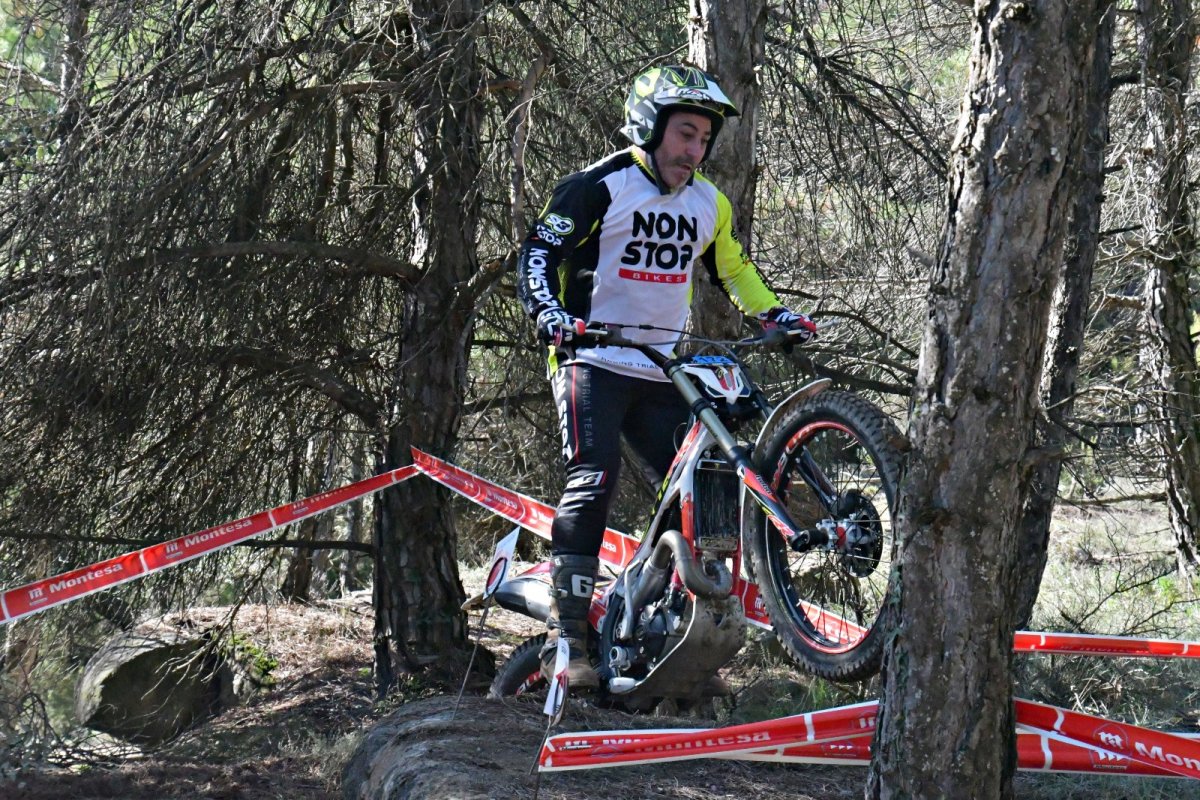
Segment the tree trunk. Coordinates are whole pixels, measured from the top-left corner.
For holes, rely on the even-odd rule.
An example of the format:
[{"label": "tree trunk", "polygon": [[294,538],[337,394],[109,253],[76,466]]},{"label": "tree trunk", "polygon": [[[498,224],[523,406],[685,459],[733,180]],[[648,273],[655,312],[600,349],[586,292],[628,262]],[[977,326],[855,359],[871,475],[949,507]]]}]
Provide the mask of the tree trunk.
[{"label": "tree trunk", "polygon": [[[358,574],[358,564],[362,556],[354,550],[348,550],[343,553],[339,571],[340,594],[344,596],[362,587]],[[348,504],[346,512],[347,528],[347,540],[352,543],[361,543],[365,539],[363,519],[364,515],[364,502],[361,498]],[[352,483],[362,480],[365,476],[364,462],[366,458],[361,443],[357,442],[352,447],[350,458],[350,479]]]},{"label": "tree trunk", "polygon": [[910,434],[914,446],[901,489],[897,526],[901,546],[896,563],[899,591],[886,611],[897,623],[884,651],[884,691],[867,794],[879,798],[1010,798],[1016,760],[1011,674],[1018,563],[1021,474],[1028,468],[1049,314],[1076,186],[1066,156],[1084,148],[1083,121],[1101,4],[1095,0],[982,0],[975,4],[974,38],[967,95],[952,152],[947,222],[930,289],[930,319],[924,335]]},{"label": "tree trunk", "polygon": [[1195,245],[1190,214],[1187,161],[1190,149],[1185,108],[1195,31],[1190,0],[1140,0],[1137,4],[1141,43],[1144,101],[1148,130],[1146,173],[1148,198],[1144,224],[1145,250],[1149,259],[1144,290],[1144,319],[1147,337],[1141,357],[1152,388],[1159,392],[1157,437],[1164,460],[1170,523],[1175,536],[1180,568],[1191,569],[1197,562],[1200,489],[1200,383],[1197,379],[1195,350],[1190,337],[1190,262]]},{"label": "tree trunk", "polygon": [[86,43],[88,31],[88,18],[92,4],[89,0],[69,0],[64,9],[65,25],[63,30],[62,61],[59,87],[61,95],[61,113],[59,121],[59,133],[63,147],[70,151],[76,147],[80,136],[78,126],[86,103],[84,82],[88,56]]},{"label": "tree trunk", "polygon": [[[757,181],[756,134],[760,92],[755,69],[764,60],[766,9],[765,0],[689,0],[689,61],[717,78],[722,88],[740,112],[740,116],[725,123],[704,172],[730,198],[734,217],[734,233],[749,255]],[[695,283],[694,312],[688,328],[702,335],[717,338],[735,338],[740,335],[741,317],[720,286],[714,285],[704,274]]]},{"label": "tree trunk", "polygon": [[[287,602],[306,602],[310,599],[316,554],[310,547],[297,547],[292,550],[280,589],[281,597]],[[331,442],[332,434],[323,434],[316,440],[310,440],[309,453],[306,466],[309,474],[299,495],[310,496],[330,488],[332,481],[335,456],[336,451]],[[303,542],[326,538],[319,533],[332,515],[323,514],[300,521],[296,538]]]},{"label": "tree trunk", "polygon": [[[413,445],[443,457],[452,456],[460,420],[471,331],[472,308],[463,308],[457,293],[475,271],[474,247],[479,214],[478,187],[482,85],[471,29],[480,13],[478,0],[418,0],[411,7],[412,38],[419,55],[413,90],[405,96],[405,129],[411,130],[417,147],[416,172],[426,171],[428,181],[413,199],[414,252],[411,260],[422,267],[424,278],[403,300],[405,329],[398,359],[402,372],[395,379],[397,406],[379,468],[386,471],[410,462]],[[376,680],[379,693],[387,692],[398,672],[418,669],[465,642],[466,618],[459,608],[464,596],[457,572],[456,533],[446,492],[430,481],[409,480],[382,493],[378,501],[375,536]]]},{"label": "tree trunk", "polygon": [[1098,246],[1103,193],[1105,152],[1109,137],[1110,80],[1115,9],[1110,8],[1099,26],[1084,119],[1085,143],[1077,161],[1069,157],[1068,168],[1077,171],[1078,188],[1068,224],[1069,237],[1052,309],[1041,391],[1044,412],[1037,421],[1035,436],[1044,457],[1030,471],[1021,520],[1016,623],[1020,629],[1029,625],[1046,563],[1051,521],[1057,499],[1065,448],[1070,441],[1064,422],[1072,416],[1078,371],[1083,349],[1093,272]]}]

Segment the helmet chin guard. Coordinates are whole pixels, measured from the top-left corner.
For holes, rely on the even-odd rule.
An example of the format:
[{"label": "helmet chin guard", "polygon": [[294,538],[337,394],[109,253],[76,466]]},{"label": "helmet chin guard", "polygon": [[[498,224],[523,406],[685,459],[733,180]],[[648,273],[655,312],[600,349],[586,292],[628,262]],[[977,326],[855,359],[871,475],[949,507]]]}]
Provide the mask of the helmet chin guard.
[{"label": "helmet chin guard", "polygon": [[712,135],[708,143],[704,158],[708,157],[724,120],[738,115],[737,109],[721,89],[714,78],[698,68],[680,65],[650,68],[635,79],[625,105],[625,123],[621,133],[634,144],[651,153],[661,141],[667,120],[673,111],[686,111],[702,114],[712,121]]}]

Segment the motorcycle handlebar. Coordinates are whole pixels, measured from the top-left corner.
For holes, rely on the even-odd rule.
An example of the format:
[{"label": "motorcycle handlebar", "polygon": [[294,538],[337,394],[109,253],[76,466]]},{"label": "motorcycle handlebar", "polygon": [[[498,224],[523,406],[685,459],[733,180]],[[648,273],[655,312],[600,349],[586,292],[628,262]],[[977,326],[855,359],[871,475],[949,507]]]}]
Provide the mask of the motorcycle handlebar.
[{"label": "motorcycle handlebar", "polygon": [[[645,352],[649,345],[633,341],[624,336],[623,326],[596,322],[589,322],[582,334],[576,337],[576,342],[586,346],[613,346],[628,347]],[[791,331],[775,328],[763,332],[762,334],[737,341],[733,346],[738,348],[751,347],[788,347],[807,338],[804,331]]]}]

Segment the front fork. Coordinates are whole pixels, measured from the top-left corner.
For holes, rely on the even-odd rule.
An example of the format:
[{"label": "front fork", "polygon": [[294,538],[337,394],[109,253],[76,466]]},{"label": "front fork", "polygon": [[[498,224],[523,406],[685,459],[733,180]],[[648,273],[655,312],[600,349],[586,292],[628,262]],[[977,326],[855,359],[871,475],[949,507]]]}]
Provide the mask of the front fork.
[{"label": "front fork", "polygon": [[[801,552],[828,545],[831,540],[830,532],[822,528],[814,530],[798,530],[784,506],[754,466],[746,447],[740,444],[720,419],[708,400],[704,397],[687,376],[680,364],[676,363],[667,369],[667,374],[689,404],[692,412],[711,433],[728,460],[733,464],[739,477],[754,499],[763,509],[772,524],[786,540],[792,549]],[[814,489],[830,516],[836,513],[836,492],[806,449],[801,458],[801,476]]]}]

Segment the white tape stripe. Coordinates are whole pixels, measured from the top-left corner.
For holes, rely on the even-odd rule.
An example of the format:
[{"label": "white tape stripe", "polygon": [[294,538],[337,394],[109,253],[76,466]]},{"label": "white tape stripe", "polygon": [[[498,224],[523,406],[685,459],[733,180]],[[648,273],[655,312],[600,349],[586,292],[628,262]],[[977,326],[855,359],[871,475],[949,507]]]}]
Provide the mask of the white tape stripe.
[{"label": "white tape stripe", "polygon": [[815,738],[815,734],[812,716],[812,714],[810,713],[804,715],[804,719],[806,732],[806,740],[812,742]]},{"label": "white tape stripe", "polygon": [[3,617],[0,617],[0,621],[6,622],[9,621],[9,613],[6,605],[5,598],[6,592],[0,592],[0,612],[2,612]]},{"label": "white tape stripe", "polygon": [[[1055,741],[1068,746],[1090,751],[1099,754],[1105,759],[1116,762],[1124,761],[1130,762],[1136,761],[1128,756],[1120,754],[1088,742],[1073,738],[1065,734],[1039,730],[1030,726],[1025,726],[1028,730],[1036,732],[1042,735],[1044,741]],[[1104,772],[1101,768],[1093,772]]]},{"label": "white tape stripe", "polygon": [[275,529],[279,524],[274,515],[274,509],[267,511],[267,516],[271,524],[270,530]]}]

